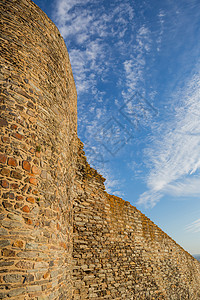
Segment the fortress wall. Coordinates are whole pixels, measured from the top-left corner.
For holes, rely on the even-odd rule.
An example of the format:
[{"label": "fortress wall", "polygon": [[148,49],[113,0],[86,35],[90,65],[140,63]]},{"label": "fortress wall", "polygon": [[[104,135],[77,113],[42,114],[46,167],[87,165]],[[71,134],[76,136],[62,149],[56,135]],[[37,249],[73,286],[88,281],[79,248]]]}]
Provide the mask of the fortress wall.
[{"label": "fortress wall", "polygon": [[131,300],[136,299],[182,299],[195,300],[200,299],[199,289],[200,283],[200,264],[138,210],[122,199],[106,194],[104,184],[105,179],[89,166],[83,151],[83,145],[77,138],[76,91],[68,55],[64,42],[57,28],[39,8],[30,0],[0,0],[1,47],[0,98],[1,115],[0,120],[0,178],[1,192],[0,217],[0,298],[41,300],[46,299],[74,300],[99,299]]},{"label": "fortress wall", "polygon": [[1,193],[0,216],[0,256],[0,298],[21,299],[71,299],[72,289],[71,275],[72,235],[72,207],[74,195],[73,187],[76,159],[76,142],[77,122],[76,91],[68,55],[64,41],[55,25],[49,19],[31,0],[0,0],[1,45],[0,102],[1,113],[0,122],[1,135],[0,154],[0,177]]},{"label": "fortress wall", "polygon": [[184,250],[150,220],[143,214],[129,203],[117,197],[109,195],[105,192],[104,185],[104,179],[89,166],[82,150],[82,144],[79,142],[79,152],[77,178],[76,183],[77,197],[74,204],[74,239],[73,246],[74,270],[74,300],[85,299],[112,299],[119,300],[123,299],[127,300],[140,299],[182,299],[195,300],[200,299],[200,263]]}]

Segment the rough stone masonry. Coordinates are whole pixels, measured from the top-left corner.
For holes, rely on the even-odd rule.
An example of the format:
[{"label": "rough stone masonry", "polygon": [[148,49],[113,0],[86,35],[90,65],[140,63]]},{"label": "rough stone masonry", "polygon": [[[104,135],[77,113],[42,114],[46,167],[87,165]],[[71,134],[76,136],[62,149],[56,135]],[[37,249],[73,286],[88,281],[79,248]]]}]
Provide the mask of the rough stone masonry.
[{"label": "rough stone masonry", "polygon": [[0,104],[1,111],[0,122],[1,133],[0,156],[0,183],[1,187],[0,228],[0,299],[63,299],[67,300],[102,299],[128,300],[153,299],[196,300],[200,299],[200,263],[184,250],[144,215],[129,203],[119,198],[106,193],[104,185],[105,179],[89,166],[84,154],[83,145],[77,137],[77,95],[67,50],[64,41],[55,25],[51,21],[31,0],[0,0],[1,43]]}]

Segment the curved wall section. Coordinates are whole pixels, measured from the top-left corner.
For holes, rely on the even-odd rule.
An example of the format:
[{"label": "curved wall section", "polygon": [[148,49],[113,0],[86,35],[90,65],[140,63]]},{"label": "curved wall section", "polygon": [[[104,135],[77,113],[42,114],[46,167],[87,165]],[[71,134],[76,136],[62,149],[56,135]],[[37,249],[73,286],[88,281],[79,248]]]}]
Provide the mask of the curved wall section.
[{"label": "curved wall section", "polygon": [[76,126],[77,122],[76,91],[68,55],[64,41],[55,25],[49,19],[34,3],[28,0],[0,0],[1,41],[1,72],[0,77],[1,93],[0,104],[1,112],[0,123],[1,135],[0,158],[1,207],[0,218],[0,241],[1,253],[0,267],[1,271],[0,276],[1,287],[0,298],[21,299],[72,299],[71,270],[72,238],[72,201],[74,197],[73,186],[76,158]]}]

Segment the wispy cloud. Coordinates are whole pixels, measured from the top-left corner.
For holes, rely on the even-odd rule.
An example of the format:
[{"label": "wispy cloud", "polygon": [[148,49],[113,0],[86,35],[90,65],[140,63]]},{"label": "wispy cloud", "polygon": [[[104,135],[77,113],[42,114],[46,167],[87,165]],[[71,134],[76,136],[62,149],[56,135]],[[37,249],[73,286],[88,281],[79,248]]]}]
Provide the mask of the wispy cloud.
[{"label": "wispy cloud", "polygon": [[169,194],[173,196],[180,197],[199,197],[200,193],[200,176],[196,175],[197,176],[191,176],[188,178],[186,178],[181,181],[175,182],[171,184],[168,184],[165,189],[163,189],[164,192]]},{"label": "wispy cloud", "polygon": [[200,190],[199,186],[200,176],[199,172],[200,168],[200,160],[199,156],[200,146],[200,91],[200,73],[197,71],[187,83],[185,88],[174,95],[174,102],[177,106],[172,121],[165,123],[157,127],[157,137],[155,134],[153,145],[152,147],[147,148],[145,152],[150,162],[150,171],[147,178],[147,185],[149,190],[140,196],[138,203],[153,206],[156,204],[163,195],[168,194],[176,196],[200,196]]},{"label": "wispy cloud", "polygon": [[78,95],[89,92],[95,95],[95,87],[97,86],[98,82],[105,78],[113,67],[114,57],[118,42],[123,40],[129,25],[133,18],[134,13],[132,8],[126,1],[115,6],[111,5],[110,9],[106,9],[105,6],[101,5],[96,1],[86,0],[74,0],[70,1],[64,0],[57,0],[54,16],[55,21],[59,28],[67,44],[78,93]]},{"label": "wispy cloud", "polygon": [[[94,132],[101,133],[102,128],[114,115],[118,113],[118,109],[138,90],[144,97],[145,93],[146,59],[150,54],[152,43],[152,33],[148,25],[144,21],[136,22],[135,3],[128,0],[120,1],[111,1],[101,5],[98,0],[55,0],[54,20],[66,42],[69,54],[78,94],[78,122],[79,134],[86,146],[85,146],[89,162],[99,170],[102,166],[102,162],[94,161],[98,155],[103,158],[109,156],[107,149],[94,136]],[[151,115],[145,109],[143,121],[149,122]],[[112,181],[115,185],[112,190],[119,191],[119,184],[113,179]],[[137,108],[144,111],[144,105]],[[111,185],[107,183],[108,190],[111,189]],[[115,140],[117,133],[117,125],[116,123]],[[107,163],[106,169],[110,168]],[[129,111],[134,109],[129,107]]]},{"label": "wispy cloud", "polygon": [[200,219],[197,219],[197,220],[186,226],[186,231],[191,232],[195,232],[193,233],[200,232]]},{"label": "wispy cloud", "polygon": [[160,32],[158,33],[157,44],[157,51],[160,51],[160,46],[161,48],[162,41],[164,30],[164,24],[165,12],[162,10],[160,10],[158,16],[159,21],[160,25]]},{"label": "wispy cloud", "polygon": [[137,31],[135,41],[131,41],[133,42],[132,49],[133,52],[129,59],[124,61],[125,78],[126,82],[127,91],[122,91],[123,97],[127,99],[127,96],[134,93],[134,92],[140,90],[140,92],[142,87],[143,87],[143,91],[144,93],[144,88],[143,86],[144,82],[145,74],[146,54],[150,51],[151,43],[151,34],[149,29],[144,25],[142,25]]}]

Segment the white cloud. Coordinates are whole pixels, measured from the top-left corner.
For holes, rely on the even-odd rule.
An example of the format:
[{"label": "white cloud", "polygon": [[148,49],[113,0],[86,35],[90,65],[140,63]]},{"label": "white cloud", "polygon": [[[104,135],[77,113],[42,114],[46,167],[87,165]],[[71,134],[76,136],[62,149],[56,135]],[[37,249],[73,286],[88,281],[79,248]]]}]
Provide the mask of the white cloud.
[{"label": "white cloud", "polygon": [[81,93],[86,91],[90,88],[90,84],[87,78],[87,74],[85,68],[86,67],[85,64],[86,54],[80,50],[76,49],[72,49],[70,53],[70,59],[72,66],[74,75],[75,74],[76,74],[75,79],[77,90],[78,93]]},{"label": "white cloud", "polygon": [[56,7],[54,17],[57,25],[60,30],[62,35],[66,41],[76,85],[78,96],[79,96],[88,92],[97,85],[97,79],[99,72],[102,72],[103,66],[101,60],[103,61],[105,55],[101,39],[100,30],[104,31],[103,21],[100,25],[100,21],[94,13],[94,11],[91,7],[91,5],[95,6],[95,1],[85,0],[87,1],[79,0],[74,0],[70,1],[64,0],[58,0],[56,3]]},{"label": "white cloud", "polygon": [[147,56],[151,48],[151,44],[152,42],[151,37],[151,33],[147,26],[143,25],[136,31],[136,36],[135,40],[132,40],[133,47],[132,48],[132,53],[130,56],[130,58],[124,61],[125,81],[126,89],[123,90],[122,93],[123,98],[126,100],[134,93],[140,91],[140,93],[145,94],[145,90],[144,86],[145,84],[146,68],[145,70]]},{"label": "white cloud", "polygon": [[84,2],[81,0],[73,0],[69,1],[65,0],[59,0],[55,2],[56,7],[55,8],[55,17],[60,30],[64,38],[74,33],[76,33],[81,31],[89,26],[89,23],[91,19],[91,17],[85,14],[85,11],[80,15],[76,13],[75,8],[79,5],[81,5],[86,4],[90,2],[90,0],[85,0]]},{"label": "white cloud", "polygon": [[[144,80],[146,60],[145,55],[150,52],[151,44],[151,33],[148,27],[144,24],[138,27],[136,25],[134,8],[134,4],[127,0],[121,1],[110,2],[108,6],[101,5],[97,0],[55,0],[55,9],[54,20],[66,42],[69,54],[78,95],[78,110],[79,116],[78,120],[79,130],[79,134],[86,145],[91,152],[88,157],[90,164],[98,152],[105,157],[109,155],[104,147],[94,140],[93,132],[100,132],[106,116],[108,121],[116,108],[114,106],[115,99],[120,95],[119,100],[119,108],[122,104],[122,101],[130,98],[133,93],[142,87],[142,92],[144,92]],[[116,182],[113,180],[107,180],[107,187],[109,191],[119,190],[119,186],[115,188],[111,182]],[[115,136],[116,140],[120,133],[116,131]],[[104,88],[104,82],[108,92],[103,92]],[[98,166],[94,166],[99,170]],[[108,83],[110,86],[108,90]]]},{"label": "white cloud", "polygon": [[[75,80],[77,88],[78,96],[84,93],[91,92],[97,85],[98,81],[102,80],[114,67],[113,62],[114,62],[115,50],[120,51],[119,46],[117,50],[117,43],[123,40],[126,33],[128,24],[132,21],[134,14],[133,9],[129,3],[119,3],[112,8],[113,9],[106,10],[104,6],[93,0],[70,0],[57,0],[55,3],[55,7],[54,18],[57,25],[60,30],[62,35],[66,41]],[[94,74],[93,78],[91,78],[91,74]]]},{"label": "white cloud", "polygon": [[194,177],[192,176],[191,178],[187,178],[182,180],[182,181],[175,182],[171,184],[169,184],[163,189],[163,193],[164,192],[171,195],[179,197],[199,197],[200,193],[200,176],[196,176]]},{"label": "white cloud", "polygon": [[164,24],[165,12],[162,10],[161,9],[158,15],[158,17],[160,25],[160,32],[158,33],[157,44],[157,51],[159,52],[161,47],[162,41],[164,30]]},{"label": "white cloud", "polygon": [[199,185],[200,179],[200,160],[199,156],[200,150],[200,113],[200,73],[197,72],[188,82],[185,89],[176,93],[174,97],[177,106],[173,121],[168,122],[157,128],[158,136],[155,136],[153,145],[145,151],[146,154],[150,162],[150,170],[147,179],[147,185],[149,190],[141,195],[138,203],[153,206],[164,194],[168,194],[176,196],[200,196],[200,189]]},{"label": "white cloud", "polygon": [[152,189],[152,190],[145,192],[141,195],[139,199],[138,204],[141,204],[145,206],[146,207],[153,207],[158,203],[161,198],[162,198],[163,194],[157,191]]},{"label": "white cloud", "polygon": [[150,32],[148,28],[147,29],[146,25],[142,25],[138,31],[136,39],[137,42],[136,49],[139,49],[141,53],[142,52],[147,51],[147,53],[150,49],[151,41],[150,36]]},{"label": "white cloud", "polygon": [[[134,20],[135,16],[133,5],[128,1],[118,1],[117,5],[111,2],[109,10],[103,6],[99,5],[97,1],[87,0],[86,1],[80,0],[56,0],[54,19],[63,36],[66,41],[72,66],[74,76],[77,88],[78,96],[82,94],[94,91],[99,81],[104,80],[109,77],[110,72],[116,73],[124,66],[126,86],[127,90],[124,90],[124,80],[121,84],[122,88],[122,95],[125,99],[142,84],[144,83],[144,78],[145,54],[150,51],[151,43],[151,33],[145,24],[137,28]],[[116,53],[120,59],[116,65]],[[123,56],[127,58],[123,62]]]},{"label": "white cloud", "polygon": [[193,233],[200,232],[200,219],[197,219],[197,220],[186,226],[186,231],[191,232],[195,232]]}]

